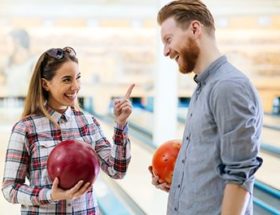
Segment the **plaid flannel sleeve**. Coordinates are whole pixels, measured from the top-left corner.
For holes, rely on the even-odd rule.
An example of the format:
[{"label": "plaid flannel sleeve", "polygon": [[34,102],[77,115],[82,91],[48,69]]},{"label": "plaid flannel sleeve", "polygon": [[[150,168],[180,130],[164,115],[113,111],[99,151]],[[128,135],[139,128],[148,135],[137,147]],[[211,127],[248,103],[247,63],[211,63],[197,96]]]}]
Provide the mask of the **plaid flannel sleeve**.
[{"label": "plaid flannel sleeve", "polygon": [[95,149],[99,156],[101,161],[101,167],[110,177],[118,179],[122,178],[125,176],[131,157],[130,150],[131,152],[130,145],[130,141],[128,137],[128,126],[127,124],[123,127],[116,125],[114,129],[113,141],[111,145],[109,141],[108,141],[103,132],[98,122],[94,119],[95,128],[94,130],[95,144]]},{"label": "plaid flannel sleeve", "polygon": [[4,196],[6,200],[12,203],[17,203],[25,205],[37,205],[48,204],[52,202],[50,198],[50,189],[38,187],[34,187],[28,186],[25,182],[30,170],[29,166],[30,158],[30,153],[28,147],[28,140],[26,136],[27,132],[24,123],[19,123],[14,126],[11,134],[6,154],[4,173],[3,179],[2,190]]}]

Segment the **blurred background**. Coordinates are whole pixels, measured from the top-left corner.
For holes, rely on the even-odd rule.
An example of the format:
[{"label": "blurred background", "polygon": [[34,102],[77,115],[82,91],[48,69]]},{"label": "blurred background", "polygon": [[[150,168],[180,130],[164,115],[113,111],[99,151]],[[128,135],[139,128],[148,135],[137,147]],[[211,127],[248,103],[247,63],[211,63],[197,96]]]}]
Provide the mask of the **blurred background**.
[{"label": "blurred background", "polygon": [[[132,144],[132,160],[126,178],[116,182],[101,173],[95,185],[102,214],[124,215],[129,214],[165,214],[166,210],[167,194],[155,189],[151,184],[151,177],[147,168],[151,163],[152,155],[157,146],[167,139],[181,139],[190,97],[195,87],[192,75],[183,76],[179,73],[176,65],[163,57],[158,25],[155,19],[160,6],[170,1],[150,0],[30,0],[0,0],[0,138],[2,142],[0,149],[0,175],[2,179],[6,148],[12,126],[20,117],[32,69],[41,53],[50,48],[70,46],[76,50],[82,75],[82,87],[79,100],[84,109],[92,113],[99,119],[107,137],[111,137],[113,121],[111,111],[111,102],[113,98],[123,96],[130,83],[136,84],[131,100],[134,108],[130,123],[130,133]],[[280,214],[280,63],[280,0],[206,0],[205,2],[214,15],[217,30],[216,35],[220,49],[234,65],[248,75],[256,87],[261,98],[265,114],[261,150],[261,155],[264,159],[264,164],[257,174],[254,196],[255,214]],[[9,215],[20,214],[19,206],[7,202],[0,194],[0,211],[9,211]]]}]

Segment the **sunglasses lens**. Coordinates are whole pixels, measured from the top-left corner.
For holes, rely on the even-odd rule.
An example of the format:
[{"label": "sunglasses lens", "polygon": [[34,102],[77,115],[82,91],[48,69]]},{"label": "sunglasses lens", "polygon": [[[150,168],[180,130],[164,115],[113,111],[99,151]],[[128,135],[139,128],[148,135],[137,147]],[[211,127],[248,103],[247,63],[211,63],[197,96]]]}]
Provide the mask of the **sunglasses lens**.
[{"label": "sunglasses lens", "polygon": [[68,53],[69,53],[70,56],[76,56],[76,54],[75,50],[71,47],[66,47],[62,49],[64,50],[62,51],[64,51]]},{"label": "sunglasses lens", "polygon": [[61,59],[65,56],[64,55],[66,51],[70,56],[75,57],[76,55],[76,53],[74,49],[70,47],[66,47],[62,49],[58,48],[51,49],[47,51],[47,54],[52,57],[57,59]]},{"label": "sunglasses lens", "polygon": [[64,55],[63,54],[63,50],[59,49],[55,50],[57,51],[56,54],[56,58],[58,59],[62,59]]},{"label": "sunglasses lens", "polygon": [[47,54],[52,57],[58,59],[62,59],[64,57],[63,52],[63,50],[61,49],[51,49],[47,51]]}]

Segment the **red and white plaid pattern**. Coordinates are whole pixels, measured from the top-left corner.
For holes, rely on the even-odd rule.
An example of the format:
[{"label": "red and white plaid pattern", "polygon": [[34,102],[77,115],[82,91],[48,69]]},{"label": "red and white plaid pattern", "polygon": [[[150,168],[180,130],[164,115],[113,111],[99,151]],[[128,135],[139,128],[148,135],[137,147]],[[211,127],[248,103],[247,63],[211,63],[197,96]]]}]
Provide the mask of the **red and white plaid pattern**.
[{"label": "red and white plaid pattern", "polygon": [[92,145],[99,157],[102,170],[107,174],[113,178],[121,178],[125,175],[130,159],[130,142],[127,136],[127,125],[124,129],[116,126],[114,130],[113,142],[112,146],[104,135],[99,124],[92,115],[75,110],[69,107],[63,115],[47,107],[50,114],[59,124],[61,129],[57,129],[44,115],[32,115],[23,119],[14,125],[7,150],[2,190],[5,197],[9,202],[21,204],[21,213],[24,214],[88,214],[94,215],[99,214],[96,200],[94,190],[88,192],[80,198],[69,201],[51,201],[50,196],[52,183],[49,178],[47,172],[47,158],[52,149],[62,140],[71,139],[80,140]]}]

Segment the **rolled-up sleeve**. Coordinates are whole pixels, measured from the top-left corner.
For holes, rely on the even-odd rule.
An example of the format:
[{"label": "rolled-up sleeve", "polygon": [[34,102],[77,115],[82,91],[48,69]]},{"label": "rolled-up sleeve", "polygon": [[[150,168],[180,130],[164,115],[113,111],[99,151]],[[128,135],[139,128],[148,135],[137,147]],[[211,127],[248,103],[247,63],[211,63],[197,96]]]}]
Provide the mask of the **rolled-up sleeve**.
[{"label": "rolled-up sleeve", "polygon": [[217,125],[218,132],[220,137],[220,145],[219,150],[221,162],[217,167],[219,174],[225,181],[225,183],[233,183],[238,184],[248,191],[250,193],[252,193],[255,173],[262,164],[262,159],[258,155],[260,144],[260,137],[261,133],[263,112],[259,100],[255,91],[247,81],[239,80],[233,81],[224,81],[219,83],[213,90],[213,95],[211,103],[213,106],[213,112]]}]

